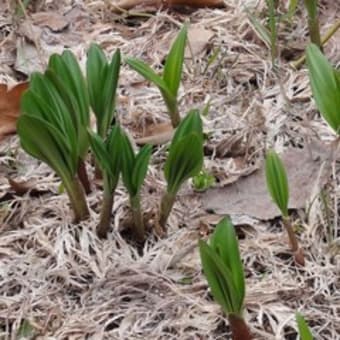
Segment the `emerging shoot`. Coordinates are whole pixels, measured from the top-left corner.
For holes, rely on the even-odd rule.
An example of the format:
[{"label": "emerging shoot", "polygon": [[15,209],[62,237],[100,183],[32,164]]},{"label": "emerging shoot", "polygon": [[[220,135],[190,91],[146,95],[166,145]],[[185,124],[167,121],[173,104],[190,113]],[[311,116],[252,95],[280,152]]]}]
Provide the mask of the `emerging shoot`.
[{"label": "emerging shoot", "polygon": [[120,127],[116,124],[112,129],[109,135],[105,141],[99,136],[90,132],[90,145],[103,174],[103,183],[104,189],[102,206],[99,224],[97,226],[97,235],[101,238],[106,238],[110,225],[111,214],[114,201],[114,193],[117,186],[121,169],[122,157],[122,145],[123,133]]},{"label": "emerging shoot", "polygon": [[122,157],[122,175],[124,184],[129,194],[133,220],[135,237],[138,242],[142,243],[145,238],[145,231],[142,211],[141,210],[141,204],[140,191],[144,181],[147,172],[152,150],[152,146],[146,145],[141,149],[137,155],[135,153],[127,135],[123,133],[122,140],[122,147],[121,151]]},{"label": "emerging shoot", "polygon": [[267,187],[270,194],[273,200],[281,212],[283,219],[283,224],[287,232],[292,250],[294,255],[295,262],[303,266],[304,266],[304,257],[303,250],[299,246],[298,241],[294,232],[293,226],[288,214],[288,210],[289,192],[288,182],[286,172],[284,165],[277,153],[273,151],[269,151],[266,156],[265,168]]},{"label": "emerging shoot", "polygon": [[180,124],[180,117],[178,109],[178,101],[177,97],[181,79],[184,60],[184,55],[187,37],[187,26],[183,26],[171,48],[166,60],[162,76],[160,76],[146,64],[140,60],[133,58],[129,58],[126,60],[127,64],[149,81],[153,82],[159,89],[166,105],[171,119],[172,126],[175,128]]},{"label": "emerging shoot", "polygon": [[165,230],[168,217],[175,201],[176,195],[183,183],[190,178],[198,174],[201,170],[203,163],[203,140],[202,123],[199,112],[198,110],[191,110],[177,128],[171,143],[168,156],[164,168],[164,172],[167,183],[167,190],[161,199],[160,216],[159,224],[162,229]]},{"label": "emerging shoot", "polygon": [[215,230],[210,239],[209,244],[201,240],[199,242],[200,257],[204,273],[208,282],[212,294],[216,302],[220,304],[229,321],[233,340],[248,340],[253,338],[243,317],[243,313],[245,293],[245,282],[243,266],[240,256],[237,237],[233,226],[230,219],[224,218],[217,225]]}]

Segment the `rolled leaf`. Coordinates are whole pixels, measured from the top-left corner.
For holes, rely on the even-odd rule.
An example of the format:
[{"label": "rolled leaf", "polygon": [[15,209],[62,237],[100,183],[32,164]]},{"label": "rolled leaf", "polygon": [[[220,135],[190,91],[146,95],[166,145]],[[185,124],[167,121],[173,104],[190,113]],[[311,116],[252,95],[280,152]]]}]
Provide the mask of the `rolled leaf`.
[{"label": "rolled leaf", "polygon": [[184,25],[173,44],[169,53],[166,59],[163,75],[163,79],[172,95],[176,98],[177,94],[180,84],[181,79],[184,60],[184,56],[187,37],[187,27],[188,26]]},{"label": "rolled leaf", "polygon": [[152,145],[145,145],[140,151],[138,154],[135,159],[135,163],[133,168],[132,177],[133,185],[136,192],[137,193],[139,192],[144,181],[148,168],[149,161],[151,156],[152,149]]},{"label": "rolled leaf", "polygon": [[265,167],[266,178],[267,186],[269,192],[273,200],[276,204],[284,217],[288,217],[288,207],[289,193],[288,182],[286,172],[283,163],[278,155],[273,151],[269,151],[266,156]]},{"label": "rolled leaf", "polygon": [[309,72],[309,78],[314,99],[319,110],[323,117],[332,129],[339,135],[340,129],[340,83],[338,73],[331,65],[316,45],[310,44],[307,48],[307,61]]},{"label": "rolled leaf", "polygon": [[214,232],[210,239],[210,243],[211,247],[220,257],[223,262],[228,268],[231,275],[230,279],[233,280],[234,285],[237,292],[237,307],[240,312],[242,310],[243,302],[245,295],[245,282],[243,266],[240,255],[238,241],[235,231],[234,227],[231,222],[230,218],[224,218],[218,223]]}]

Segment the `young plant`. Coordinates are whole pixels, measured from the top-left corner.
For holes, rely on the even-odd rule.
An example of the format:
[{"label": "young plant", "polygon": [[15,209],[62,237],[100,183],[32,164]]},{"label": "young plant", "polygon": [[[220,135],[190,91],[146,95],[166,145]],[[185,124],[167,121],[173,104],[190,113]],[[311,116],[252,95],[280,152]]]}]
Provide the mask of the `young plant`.
[{"label": "young plant", "polygon": [[109,64],[101,48],[96,44],[92,44],[89,49],[86,67],[87,71],[87,78],[89,97],[91,107],[96,117],[97,127],[97,133],[101,138],[105,139],[112,122],[115,112],[115,103],[120,67],[121,57],[119,48],[112,57],[111,63]]},{"label": "young plant", "polygon": [[278,155],[273,151],[268,151],[266,157],[265,168],[267,187],[270,194],[273,200],[278,207],[281,212],[283,219],[283,224],[287,232],[292,250],[294,255],[295,262],[303,266],[304,264],[304,257],[303,250],[299,246],[298,241],[294,232],[292,223],[289,217],[288,212],[289,190],[286,172],[284,165],[282,161]]},{"label": "young plant", "polygon": [[97,226],[97,235],[101,238],[106,238],[110,225],[111,213],[114,200],[114,193],[117,186],[122,165],[122,147],[123,133],[121,129],[117,124],[112,129],[109,135],[105,141],[98,135],[90,132],[90,142],[91,148],[102,171],[103,177],[103,183],[104,189],[102,206],[99,224]]},{"label": "young plant", "polygon": [[56,88],[63,100],[67,108],[67,111],[71,118],[74,128],[76,132],[76,136],[79,159],[77,171],[86,193],[91,192],[90,183],[87,174],[85,165],[85,161],[89,147],[89,143],[87,129],[89,125],[89,102],[86,84],[78,62],[72,52],[68,51],[64,51],[61,55],[55,54],[50,57],[48,65],[48,70],[52,71],[53,82]]},{"label": "young plant", "polygon": [[332,129],[339,135],[340,131],[340,72],[333,68],[327,59],[316,45],[310,44],[307,48],[307,63],[309,71],[309,78],[314,99],[321,114]]},{"label": "young plant", "polygon": [[124,184],[129,194],[134,226],[134,231],[137,241],[141,243],[145,240],[145,231],[143,219],[143,215],[141,209],[141,202],[140,191],[146,175],[148,168],[149,161],[151,156],[152,149],[152,145],[145,145],[136,156],[135,152],[127,135],[123,133],[122,138],[121,147],[122,161],[122,175]]},{"label": "young plant", "polygon": [[243,317],[243,313],[245,293],[245,282],[243,266],[240,256],[237,237],[233,226],[230,219],[224,218],[217,225],[215,230],[210,239],[209,244],[201,240],[199,242],[199,248],[202,267],[215,301],[220,304],[229,321],[233,340],[245,340],[252,339],[252,336]]},{"label": "young plant", "polygon": [[21,110],[23,113],[20,117],[17,124],[17,129],[23,149],[32,156],[48,164],[59,176],[69,196],[70,200],[75,216],[75,222],[78,222],[88,217],[89,213],[83,189],[77,175],[82,147],[80,143],[78,131],[75,127],[72,114],[61,93],[60,89],[65,90],[57,77],[53,71],[47,70],[44,75],[39,73],[33,74],[30,83],[30,88],[25,93],[22,98],[21,105]]},{"label": "young plant", "polygon": [[129,66],[139,73],[145,78],[155,84],[159,89],[166,105],[169,113],[172,125],[175,129],[181,121],[178,109],[178,101],[177,97],[181,79],[184,60],[184,55],[187,37],[187,26],[184,25],[172,46],[166,60],[162,76],[160,76],[146,64],[140,60],[132,58],[128,58],[126,61]]},{"label": "young plant", "polygon": [[297,312],[296,315],[296,321],[298,326],[299,334],[301,340],[313,340],[313,336],[305,320],[301,314]]},{"label": "young plant", "polygon": [[308,25],[310,38],[311,42],[318,46],[321,50],[322,48],[322,44],[319,25],[318,12],[318,0],[304,0],[304,4],[308,14]]},{"label": "young plant", "polygon": [[193,186],[196,191],[205,191],[210,188],[214,186],[216,182],[215,177],[205,170],[203,170],[198,174],[192,178],[192,182]]},{"label": "young plant", "polygon": [[167,183],[167,189],[161,200],[159,224],[161,228],[166,229],[166,223],[172,208],[175,201],[176,195],[183,183],[188,179],[198,174],[201,170],[203,163],[203,140],[202,123],[199,112],[198,110],[191,110],[182,121],[176,130],[170,146],[169,153],[164,168],[164,172]]}]

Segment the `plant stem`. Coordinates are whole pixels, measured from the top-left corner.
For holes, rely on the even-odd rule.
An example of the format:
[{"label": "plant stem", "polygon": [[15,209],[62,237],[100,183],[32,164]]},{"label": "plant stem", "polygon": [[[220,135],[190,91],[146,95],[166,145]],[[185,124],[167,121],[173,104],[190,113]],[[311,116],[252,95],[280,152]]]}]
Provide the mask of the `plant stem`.
[{"label": "plant stem", "polygon": [[311,42],[315,44],[322,50],[322,43],[320,35],[320,32],[317,7],[317,0],[304,0],[304,3],[308,13],[308,25]]},{"label": "plant stem", "polygon": [[176,198],[176,194],[166,192],[163,196],[161,200],[160,211],[160,216],[159,223],[162,229],[165,230],[166,230],[166,224],[171,211],[174,204]]},{"label": "plant stem", "polygon": [[77,173],[80,181],[84,188],[86,194],[92,193],[91,192],[91,187],[87,172],[85,162],[84,160],[80,159]]},{"label": "plant stem", "polygon": [[229,322],[232,334],[232,339],[235,340],[249,340],[253,339],[253,338],[247,325],[243,318],[241,316],[234,314],[229,314],[228,317]]},{"label": "plant stem", "polygon": [[283,217],[283,224],[287,232],[292,251],[293,251],[295,261],[302,266],[305,264],[303,251],[299,246],[298,241],[294,232],[292,224],[289,218],[290,217]]},{"label": "plant stem", "polygon": [[162,92],[164,100],[166,104],[170,117],[173,128],[175,128],[180,124],[181,120],[179,112],[178,107],[177,99],[173,99],[168,97]]},{"label": "plant stem", "polygon": [[64,185],[70,199],[71,205],[74,212],[75,217],[74,218],[74,223],[77,223],[88,218],[89,216],[89,212],[87,204],[83,187],[80,181],[77,177],[75,177],[70,181],[64,181]]},{"label": "plant stem", "polygon": [[96,231],[99,238],[106,238],[109,230],[110,225],[111,215],[114,199],[114,194],[109,185],[107,178],[107,176],[104,176],[104,189],[102,205],[99,224],[97,226]]},{"label": "plant stem", "polygon": [[134,231],[137,241],[142,243],[145,239],[145,231],[144,227],[143,216],[141,211],[140,196],[138,193],[136,196],[130,197],[130,201],[134,226],[135,227]]}]

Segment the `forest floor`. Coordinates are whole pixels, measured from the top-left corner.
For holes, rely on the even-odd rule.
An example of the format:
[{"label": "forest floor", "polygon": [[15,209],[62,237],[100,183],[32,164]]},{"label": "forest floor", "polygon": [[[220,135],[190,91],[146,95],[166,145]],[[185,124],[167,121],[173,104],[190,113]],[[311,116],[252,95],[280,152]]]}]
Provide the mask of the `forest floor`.
[{"label": "forest floor", "polygon": [[[69,47],[84,65],[89,44],[94,41],[101,45],[109,56],[118,48],[127,56],[139,57],[160,71],[171,43],[184,22],[190,22],[189,42],[180,94],[180,109],[182,116],[192,108],[203,109],[209,102],[209,111],[203,118],[205,131],[208,136],[205,148],[205,170],[216,178],[215,188],[196,193],[190,182],[181,190],[169,220],[167,237],[160,239],[150,234],[141,256],[125,237],[124,222],[129,214],[128,198],[122,185],[118,188],[113,210],[112,229],[107,240],[99,240],[94,231],[98,220],[101,195],[100,184],[93,183],[94,190],[88,197],[91,213],[90,219],[78,225],[73,225],[67,194],[60,192],[60,182],[50,168],[23,153],[17,136],[10,136],[0,142],[0,339],[195,339],[230,339],[228,323],[219,306],[212,299],[201,267],[197,245],[200,238],[206,238],[224,214],[230,214],[237,230],[247,283],[245,317],[256,339],[297,339],[296,311],[303,313],[316,339],[340,339],[340,228],[338,215],[339,187],[339,164],[321,156],[327,153],[327,144],[336,138],[320,116],[312,100],[306,66],[294,70],[289,64],[300,57],[308,43],[307,19],[302,4],[290,21],[280,21],[278,43],[280,56],[273,68],[269,50],[251,25],[248,15],[256,15],[264,24],[267,11],[264,0],[228,0],[225,8],[147,11],[142,7],[131,13],[115,14],[106,0],[50,1],[32,2],[24,14],[1,0],[0,8],[0,81],[9,85],[24,80],[34,71],[43,70],[50,54]],[[159,91],[124,64],[121,70],[117,108],[118,119],[135,139],[147,136],[157,145],[158,134],[167,131],[168,116]],[[298,196],[306,187],[311,188],[291,210],[306,260],[305,268],[294,265],[280,217],[265,191],[264,184],[254,179],[261,172],[265,151],[270,147],[288,156],[298,176],[290,178],[292,193]],[[150,217],[150,225],[165,186],[162,168],[166,149],[161,145],[156,147],[143,190],[143,206]],[[320,4],[320,19],[323,34],[340,16],[340,1],[322,0]],[[333,65],[340,64],[340,31],[326,44],[325,53]],[[7,179],[30,182],[31,190],[22,195],[15,194]],[[319,154],[320,161],[310,175],[310,152]],[[288,1],[281,1],[280,14],[287,11]]]}]

